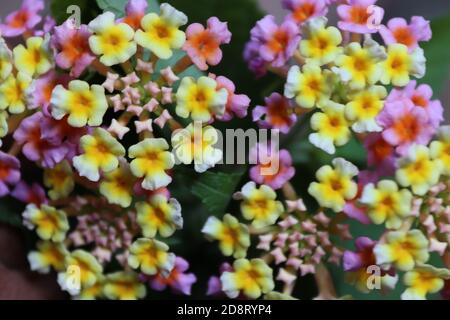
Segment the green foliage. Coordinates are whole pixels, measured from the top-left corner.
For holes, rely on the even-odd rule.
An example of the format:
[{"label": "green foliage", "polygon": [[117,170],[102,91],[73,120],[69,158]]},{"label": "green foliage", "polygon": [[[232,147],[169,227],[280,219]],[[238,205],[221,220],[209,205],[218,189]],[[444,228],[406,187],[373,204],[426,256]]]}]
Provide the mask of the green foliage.
[{"label": "green foliage", "polygon": [[0,223],[5,223],[15,227],[21,227],[22,225],[21,218],[20,214],[17,209],[11,202],[4,199],[3,198],[1,202],[0,200]]},{"label": "green foliage", "polygon": [[[127,5],[128,0],[98,0],[96,1],[99,7],[104,11],[108,11],[112,12],[118,17],[123,17],[124,15],[125,9],[126,3]],[[149,5],[147,9],[147,12],[154,12],[158,11],[159,5],[157,0],[148,0]]]},{"label": "green foliage", "polygon": [[76,6],[80,7],[81,17],[81,23],[87,23],[97,16],[100,11],[96,4],[91,0],[51,0],[50,7],[50,11],[52,16],[56,21],[58,25],[66,21],[72,14],[67,13],[67,8],[72,5],[76,5]]}]

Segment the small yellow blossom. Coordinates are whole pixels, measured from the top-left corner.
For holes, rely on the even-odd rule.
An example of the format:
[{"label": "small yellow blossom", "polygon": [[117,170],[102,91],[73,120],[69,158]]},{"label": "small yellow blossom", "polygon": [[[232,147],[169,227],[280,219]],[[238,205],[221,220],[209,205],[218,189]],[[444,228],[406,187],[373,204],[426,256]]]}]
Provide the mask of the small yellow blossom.
[{"label": "small yellow blossom", "polygon": [[229,256],[233,255],[234,258],[245,258],[247,250],[250,245],[250,238],[249,231],[246,225],[239,222],[236,218],[229,214],[225,214],[222,221],[213,216],[209,217],[202,230],[208,238],[218,240],[220,249],[225,256]]},{"label": "small yellow blossom", "polygon": [[14,60],[14,64],[18,71],[23,72],[32,77],[42,75],[48,72],[53,66],[52,53],[50,47],[50,38],[48,35],[44,38],[40,37],[31,37],[26,40],[26,47],[19,45],[13,49]]},{"label": "small yellow blossom", "polygon": [[294,98],[298,106],[309,109],[316,107],[320,108],[329,101],[334,85],[334,77],[330,70],[322,70],[319,65],[312,63],[308,63],[303,66],[301,71],[299,66],[292,66],[289,70],[284,90],[284,94],[287,98],[292,99]]},{"label": "small yellow blossom", "polygon": [[222,159],[222,150],[213,147],[218,141],[218,137],[217,130],[210,126],[203,127],[200,125],[190,123],[186,128],[176,131],[172,137],[172,145],[174,149],[176,157],[180,162],[187,165],[194,162],[195,171],[201,173],[212,167]]},{"label": "small yellow blossom", "polygon": [[237,259],[233,264],[233,272],[224,272],[220,278],[223,291],[231,298],[237,298],[241,292],[247,297],[251,299],[257,299],[263,294],[271,292],[274,288],[273,273],[272,269],[261,259],[254,259],[250,260],[244,259]]},{"label": "small yellow blossom", "polygon": [[144,179],[142,183],[142,187],[147,190],[155,190],[168,185],[173,180],[165,171],[172,169],[175,163],[174,157],[172,153],[168,151],[169,147],[168,143],[162,138],[148,138],[130,147],[128,153],[129,157],[134,159],[130,164],[130,168],[134,176]]},{"label": "small yellow blossom", "polygon": [[4,82],[0,84],[0,110],[4,110],[8,108],[9,112],[13,114],[17,114],[21,113],[25,111],[28,99],[28,95],[27,90],[30,86],[32,82],[32,78],[28,74],[20,72],[15,76],[12,74],[9,75]]},{"label": "small yellow blossom", "polygon": [[130,169],[128,163],[122,161],[117,169],[110,172],[104,173],[101,181],[99,190],[102,195],[107,199],[109,203],[119,205],[125,208],[129,207],[131,205],[133,192],[133,186],[136,179],[132,174]]},{"label": "small yellow blossom", "polygon": [[434,141],[430,144],[430,154],[432,159],[438,160],[442,163],[443,169],[443,174],[450,177],[450,126],[446,126],[442,126],[438,131],[438,140]]},{"label": "small yellow blossom", "polygon": [[411,187],[414,194],[423,195],[429,191],[431,187],[438,183],[443,167],[441,160],[434,160],[430,158],[430,150],[426,146],[420,145],[414,145],[410,147],[407,155],[399,160],[399,167],[396,172],[396,178],[400,185],[404,187]]},{"label": "small yellow blossom", "polygon": [[181,206],[175,198],[168,199],[163,195],[154,195],[146,202],[140,202],[136,204],[137,216],[137,221],[140,226],[145,237],[154,238],[158,232],[163,237],[169,237],[174,233],[176,229],[181,229],[183,225],[183,219],[181,213]]},{"label": "small yellow blossom", "polygon": [[411,214],[412,210],[412,194],[406,189],[399,190],[398,186],[394,181],[386,180],[380,180],[376,186],[371,183],[366,185],[363,191],[360,201],[368,207],[367,214],[374,224],[381,224],[386,222],[386,227],[390,229],[397,229],[401,227],[403,220]]},{"label": "small yellow blossom", "polygon": [[299,47],[301,55],[307,58],[307,62],[312,61],[320,65],[324,65],[333,62],[342,51],[342,47],[339,46],[342,41],[342,36],[339,30],[335,27],[326,27],[328,20],[324,17],[316,17],[318,18],[311,19],[306,22],[303,27],[303,39],[300,43]]},{"label": "small yellow blossom", "polygon": [[309,141],[315,146],[330,154],[334,154],[336,150],[335,146],[343,146],[350,140],[351,136],[350,125],[345,116],[345,106],[340,104],[330,101],[322,106],[322,112],[318,112],[313,115],[310,120],[312,129],[318,132],[311,133],[309,136]]},{"label": "small yellow blossom", "polygon": [[428,251],[429,243],[427,239],[420,230],[414,229],[416,230],[404,231],[396,231],[388,232],[385,236],[384,242],[377,244],[374,249],[377,264],[382,265],[388,265],[392,264],[401,271],[408,271],[413,269],[416,263],[425,263],[429,258],[429,253]]},{"label": "small yellow blossom", "polygon": [[68,161],[64,160],[56,165],[54,168],[46,168],[44,171],[44,183],[46,187],[51,188],[48,192],[50,199],[55,200],[67,197],[72,191],[74,187],[73,171]]},{"label": "small yellow blossom", "polygon": [[99,85],[93,85],[91,86],[86,82],[78,80],[72,80],[68,86],[68,90],[61,85],[56,86],[53,91],[51,97],[52,115],[55,119],[60,120],[65,116],[68,115],[68,123],[74,127],[83,127],[87,125],[92,126],[97,126],[102,125],[103,117],[108,107],[108,104],[103,87]]},{"label": "small yellow blossom", "polygon": [[5,42],[1,37],[0,39],[0,80],[5,80],[11,73],[13,69],[13,59],[11,50],[8,47]]},{"label": "small yellow blossom", "polygon": [[48,241],[39,241],[37,244],[37,251],[33,251],[29,253],[27,257],[31,268],[31,270],[40,272],[41,273],[46,273],[50,272],[51,268],[57,271],[63,271],[65,267],[64,261],[66,255],[69,253],[63,243],[56,243]]},{"label": "small yellow blossom", "polygon": [[163,3],[160,7],[160,15],[154,13],[150,13],[144,16],[141,21],[141,26],[142,30],[136,30],[135,41],[141,46],[149,50],[161,59],[169,59],[172,55],[174,49],[179,49],[184,45],[186,38],[185,33],[177,29],[188,22],[185,14],[177,10],[167,3]]},{"label": "small yellow blossom", "polygon": [[94,300],[104,298],[103,290],[104,286],[104,278],[106,278],[102,275],[100,273],[97,277],[97,281],[91,286],[85,288],[81,288],[80,292],[79,293],[75,298],[75,299],[80,300]]},{"label": "small yellow blossom", "polygon": [[410,75],[421,79],[425,73],[425,68],[426,58],[425,60],[423,49],[418,47],[412,52],[408,52],[408,47],[402,44],[396,43],[388,46],[387,55],[387,59],[382,64],[382,71],[381,82],[386,85],[391,84],[395,86],[406,86],[410,80]]},{"label": "small yellow blossom", "polygon": [[[9,129],[8,120],[8,113],[5,111],[0,111],[0,139],[4,137],[8,134]],[[0,147],[2,144],[1,139],[0,141]]]},{"label": "small yellow blossom", "polygon": [[408,287],[401,296],[401,300],[425,300],[427,294],[431,294],[439,292],[444,286],[444,280],[450,280],[450,270],[441,268],[443,269],[436,268],[430,265],[420,265],[411,271],[407,272],[404,276],[404,284]]},{"label": "small yellow blossom", "polygon": [[149,275],[154,275],[159,274],[164,277],[168,276],[174,267],[176,258],[174,254],[168,252],[169,248],[166,244],[157,240],[143,238],[139,238],[130,246],[129,250],[128,265],[134,269],[138,269],[140,267],[142,273]]},{"label": "small yellow blossom", "polygon": [[144,298],[146,294],[146,288],[144,284],[140,282],[136,273],[132,272],[125,272],[121,271],[106,275],[105,283],[103,289],[104,294],[108,299],[115,300],[134,300]]},{"label": "small yellow blossom", "polygon": [[276,200],[277,195],[273,189],[266,185],[261,185],[258,189],[254,182],[249,182],[244,185],[241,191],[235,194],[236,199],[242,200],[240,208],[244,218],[248,220],[252,220],[252,225],[256,228],[262,228],[274,224],[282,213],[284,212],[284,208],[281,202]]},{"label": "small yellow blossom", "polygon": [[64,211],[59,210],[44,204],[39,208],[34,204],[28,204],[24,212],[23,213],[24,223],[31,231],[36,227],[36,232],[41,239],[46,240],[50,240],[54,242],[60,242],[64,240],[69,229],[69,225],[67,217]]},{"label": "small yellow blossom", "polygon": [[330,208],[336,212],[340,212],[342,211],[347,200],[353,199],[357,193],[357,184],[351,179],[358,174],[358,170],[356,166],[342,158],[337,158],[332,161],[333,167],[326,165],[320,168],[316,173],[316,177],[319,182],[312,182],[308,189],[309,194],[315,198],[322,207]]},{"label": "small yellow blossom", "polygon": [[121,157],[125,155],[125,149],[109,132],[102,128],[96,128],[91,135],[85,135],[80,140],[80,145],[83,152],[81,155],[73,158],[73,164],[81,176],[85,177],[92,181],[98,181],[100,178],[100,170],[103,172],[110,172],[114,170],[118,167],[119,163],[118,157]]},{"label": "small yellow blossom", "polygon": [[223,115],[228,97],[228,91],[224,88],[217,90],[218,84],[214,79],[204,76],[203,76],[196,80],[191,77],[185,77],[183,78],[176,94],[177,101],[176,110],[177,115],[183,118],[191,117],[193,121],[209,122],[214,115]]},{"label": "small yellow blossom", "polygon": [[137,46],[133,39],[135,35],[134,30],[127,23],[115,23],[115,17],[113,13],[109,12],[105,12],[89,23],[90,30],[94,33],[89,39],[89,44],[93,53],[100,56],[100,62],[107,66],[110,66],[126,62],[137,52]]}]

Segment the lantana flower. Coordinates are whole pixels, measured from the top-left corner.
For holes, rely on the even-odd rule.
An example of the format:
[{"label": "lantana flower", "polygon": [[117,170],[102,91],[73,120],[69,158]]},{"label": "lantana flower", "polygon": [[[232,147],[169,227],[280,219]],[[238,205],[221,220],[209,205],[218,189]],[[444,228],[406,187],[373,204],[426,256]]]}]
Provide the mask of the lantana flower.
[{"label": "lantana flower", "polygon": [[244,218],[252,221],[252,225],[256,228],[260,228],[274,224],[282,213],[284,212],[284,208],[281,202],[276,200],[277,196],[273,189],[266,185],[262,185],[258,188],[254,182],[247,182],[242,188],[241,192],[235,193],[235,199],[242,200],[241,205],[241,211]]},{"label": "lantana flower", "polygon": [[9,194],[10,190],[9,186],[12,186],[16,184],[20,181],[21,174],[20,173],[20,164],[19,160],[15,157],[0,151],[0,198],[8,194]]},{"label": "lantana flower", "polygon": [[71,193],[74,188],[75,183],[74,182],[72,169],[68,161],[63,161],[55,165],[55,167],[46,169],[44,172],[44,183],[46,187],[51,188],[48,192],[50,199],[55,200],[67,197]]},{"label": "lantana flower", "polygon": [[10,74],[0,85],[0,110],[8,109],[9,112],[13,114],[18,114],[24,112],[28,103],[29,97],[27,90],[31,84],[32,80],[31,76],[20,71],[17,75]]},{"label": "lantana flower", "polygon": [[284,95],[290,99],[294,98],[298,106],[309,109],[315,107],[320,107],[329,101],[333,88],[334,78],[330,70],[322,70],[316,63],[308,63],[303,66],[301,70],[297,65],[290,68],[287,78],[287,81],[284,90]]},{"label": "lantana flower", "polygon": [[330,101],[326,104],[322,105],[322,112],[315,113],[311,118],[311,128],[316,132],[309,134],[309,140],[312,144],[330,154],[334,154],[336,150],[335,146],[343,146],[349,141],[351,137],[350,124],[345,115],[346,106]]},{"label": "lantana flower", "polygon": [[89,23],[89,29],[94,33],[89,39],[89,45],[92,52],[100,57],[100,62],[107,66],[110,66],[122,63],[130,59],[137,51],[137,46],[134,40],[135,32],[127,23],[115,23],[115,15],[111,12],[105,12]]},{"label": "lantana flower", "polygon": [[384,9],[374,4],[378,1],[376,0],[349,0],[340,5],[336,9],[341,20],[338,23],[339,28],[342,30],[351,32],[364,34],[369,33],[374,33],[378,32],[378,26],[373,25],[370,20],[373,15],[376,15],[376,19],[380,21],[383,19],[384,13]]},{"label": "lantana flower", "polygon": [[172,235],[176,229],[181,229],[183,225],[183,219],[181,213],[181,206],[177,200],[173,198],[169,199],[162,195],[154,195],[145,202],[139,202],[136,204],[137,216],[137,221],[141,228],[144,236],[150,238],[154,238],[158,234],[163,237],[166,238]]},{"label": "lantana flower", "polygon": [[386,45],[389,45],[395,43],[399,43],[407,46],[409,49],[411,51],[418,47],[418,43],[421,41],[429,41],[432,36],[432,32],[430,27],[430,23],[421,16],[413,16],[409,25],[404,18],[394,18],[388,21],[387,26],[381,26],[379,31]]},{"label": "lantana flower", "polygon": [[160,7],[160,15],[154,13],[150,13],[144,16],[141,21],[141,29],[137,30],[135,36],[135,41],[141,46],[149,50],[159,58],[164,59],[169,59],[173,54],[173,50],[181,48],[185,42],[186,36],[184,32],[178,29],[179,27],[185,25],[187,22],[187,16],[170,5],[164,2]]},{"label": "lantana flower", "polygon": [[358,170],[356,166],[342,158],[337,158],[332,161],[333,167],[326,165],[320,168],[316,173],[317,182],[312,182],[307,190],[318,202],[322,206],[326,208],[331,208],[333,211],[338,212],[342,211],[347,200],[353,199],[357,193],[357,184],[351,179],[358,174]]},{"label": "lantana flower", "polygon": [[399,190],[398,186],[394,181],[386,180],[380,180],[375,187],[372,183],[365,185],[360,201],[368,207],[367,213],[373,223],[380,224],[386,221],[386,227],[390,229],[396,229],[400,228],[404,219],[412,214],[412,202],[413,198],[411,193],[406,189]]},{"label": "lantana flower", "polygon": [[234,258],[243,258],[246,256],[247,250],[250,245],[250,237],[248,229],[246,225],[239,222],[236,218],[229,214],[225,214],[222,221],[213,216],[209,217],[201,231],[210,239],[218,240],[220,249],[224,256],[229,256],[233,255]]},{"label": "lantana flower", "polygon": [[39,76],[44,74],[53,67],[53,58],[50,47],[50,39],[47,35],[46,38],[38,37],[31,37],[26,40],[26,47],[20,44],[13,49],[14,61],[15,67],[21,72],[23,72],[31,76]]},{"label": "lantana flower", "polygon": [[67,217],[64,211],[58,210],[53,207],[44,204],[40,206],[40,208],[33,204],[29,204],[23,213],[24,223],[30,230],[35,229],[40,238],[44,240],[50,240],[54,242],[60,242],[64,240],[69,229],[69,225]]},{"label": "lantana flower", "polygon": [[118,22],[122,22],[127,24],[133,28],[135,30],[139,29],[142,18],[145,16],[146,11],[148,8],[148,2],[145,0],[129,0],[126,5],[125,8],[125,17],[122,18],[118,20]]},{"label": "lantana flower", "polygon": [[128,300],[132,300],[141,299],[145,297],[146,293],[146,289],[145,285],[140,282],[137,274],[133,272],[119,271],[106,275],[105,282],[103,287],[103,291],[105,295],[108,299]]},{"label": "lantana flower", "polygon": [[223,76],[219,76],[215,78],[217,85],[217,89],[219,90],[223,88],[227,90],[228,94],[227,101],[223,115],[218,115],[217,118],[222,121],[230,121],[234,115],[240,118],[244,118],[247,114],[247,110],[250,104],[250,98],[244,94],[237,94],[235,85],[231,80]]},{"label": "lantana flower", "polygon": [[385,243],[380,243],[375,246],[374,251],[376,258],[376,262],[381,265],[392,264],[401,271],[411,271],[417,263],[425,263],[429,258],[428,246],[429,242],[420,230],[414,229],[416,230],[404,231],[392,231],[387,233],[385,237]]},{"label": "lantana flower", "polygon": [[142,187],[147,190],[155,190],[168,185],[173,180],[166,172],[174,167],[175,161],[173,154],[168,151],[169,147],[168,143],[162,138],[148,138],[130,147],[128,153],[129,157],[133,159],[130,164],[130,168],[134,176],[140,178],[144,178],[142,182]]},{"label": "lantana flower", "polygon": [[254,259],[250,260],[244,259],[238,259],[233,264],[233,272],[224,272],[220,278],[223,291],[231,298],[237,298],[241,292],[247,297],[251,299],[256,299],[265,293],[271,292],[274,288],[273,273],[272,269],[261,259]]},{"label": "lantana flower", "polygon": [[44,0],[24,0],[22,4],[20,9],[9,14],[6,18],[4,24],[0,24],[0,28],[1,34],[5,37],[15,37],[25,33],[31,31],[41,22],[42,18],[39,13],[44,9]]},{"label": "lantana flower", "polygon": [[30,265],[31,270],[40,272],[41,273],[49,273],[51,269],[55,270],[59,272],[64,270],[65,266],[64,262],[65,258],[69,253],[63,243],[56,243],[49,241],[39,241],[36,245],[38,251],[32,251],[28,254],[27,258]]},{"label": "lantana flower", "polygon": [[444,280],[450,279],[450,272],[448,269],[440,268],[436,268],[430,265],[423,264],[418,266],[411,271],[408,271],[404,276],[404,283],[408,288],[403,292],[401,296],[402,300],[425,300],[427,294],[431,294],[439,292],[444,286]]},{"label": "lantana flower", "polygon": [[11,51],[2,38],[0,38],[0,80],[5,80],[11,73],[13,69],[13,58],[12,53]]},{"label": "lantana flower", "polygon": [[327,13],[327,6],[325,0],[282,0],[283,9],[284,8],[290,11],[287,18],[293,21],[298,24],[302,24],[309,19],[319,16],[325,16]]},{"label": "lantana flower", "polygon": [[28,109],[35,109],[42,108],[43,113],[46,115],[50,114],[49,106],[50,106],[53,89],[58,85],[66,87],[71,79],[70,75],[64,74],[60,74],[54,70],[51,70],[33,81],[26,91],[27,100],[27,104]]},{"label": "lantana flower", "polygon": [[200,172],[204,172],[210,168],[214,167],[217,163],[221,161],[223,153],[221,149],[214,147],[218,141],[218,135],[217,130],[210,126],[203,127],[197,123],[191,123],[185,128],[175,132],[172,137],[172,145],[175,151],[176,159],[187,165],[194,162],[195,171]]},{"label": "lantana flower", "polygon": [[408,151],[407,155],[400,159],[398,163],[398,168],[396,172],[396,178],[400,185],[404,187],[410,187],[415,195],[423,195],[430,190],[431,187],[437,184],[441,175],[443,166],[442,161],[431,159],[430,154],[430,150],[426,146],[420,145],[413,145]]},{"label": "lantana flower", "polygon": [[157,240],[143,238],[139,238],[133,243],[129,249],[128,264],[134,269],[140,269],[145,275],[154,275],[160,273],[164,276],[168,276],[174,267],[175,261],[175,254],[168,252],[169,248],[166,244]]},{"label": "lantana flower", "polygon": [[200,23],[194,23],[188,26],[186,32],[187,40],[184,45],[183,48],[194,63],[200,70],[208,70],[208,65],[213,66],[217,65],[222,59],[222,52],[219,45],[228,44],[231,40],[231,33],[228,29],[226,22],[221,22],[217,17],[212,17],[207,20],[207,26],[206,30]]},{"label": "lantana flower", "polygon": [[103,117],[108,107],[108,104],[103,87],[99,85],[90,85],[86,82],[78,80],[74,80],[69,83],[67,90],[61,85],[56,86],[51,96],[52,115],[55,119],[60,120],[65,116],[68,115],[67,121],[71,126],[79,128],[87,125],[94,126],[102,125]]},{"label": "lantana flower", "polygon": [[300,43],[299,49],[301,54],[308,60],[318,64],[321,66],[334,61],[342,51],[342,47],[339,47],[342,41],[342,36],[339,30],[333,26],[326,27],[328,20],[324,17],[318,17],[307,21],[303,26],[303,39]]},{"label": "lantana flower", "polygon": [[125,149],[107,130],[100,128],[96,128],[91,135],[85,135],[80,140],[80,145],[83,152],[81,155],[73,158],[73,164],[81,176],[85,177],[92,181],[98,181],[100,178],[100,172],[110,172],[116,169],[119,164],[118,158],[125,155]]},{"label": "lantana flower", "polygon": [[438,131],[438,139],[430,144],[430,154],[433,159],[439,160],[442,164],[443,170],[443,174],[450,177],[450,126],[442,126]]},{"label": "lantana flower", "polygon": [[109,203],[116,204],[126,208],[130,206],[132,202],[133,190],[133,186],[136,180],[133,176],[129,167],[128,163],[122,161],[119,163],[119,167],[112,171],[104,173],[100,183],[99,192],[107,199]]},{"label": "lantana flower", "polygon": [[209,122],[215,114],[219,116],[224,114],[228,96],[228,91],[224,88],[218,90],[218,84],[214,79],[203,76],[196,80],[190,77],[185,77],[183,78],[176,94],[177,101],[176,110],[177,115],[183,118],[188,118],[189,116],[195,121]]}]

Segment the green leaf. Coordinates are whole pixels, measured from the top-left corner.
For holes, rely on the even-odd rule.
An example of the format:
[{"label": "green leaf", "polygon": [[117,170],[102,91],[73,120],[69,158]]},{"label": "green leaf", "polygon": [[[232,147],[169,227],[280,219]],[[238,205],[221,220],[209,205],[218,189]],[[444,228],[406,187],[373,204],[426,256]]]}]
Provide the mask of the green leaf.
[{"label": "green leaf", "polygon": [[56,21],[58,25],[66,21],[73,13],[67,13],[67,8],[70,6],[75,5],[80,8],[81,16],[81,23],[87,23],[93,19],[94,17],[98,15],[99,9],[95,4],[93,5],[91,0],[52,0],[50,4],[50,11],[52,16]]},{"label": "green leaf", "polygon": [[224,213],[231,198],[245,171],[246,172],[245,168],[241,168],[233,173],[217,172],[209,172],[203,173],[199,179],[192,185],[192,193],[202,200],[202,202],[210,213],[211,214],[215,215]]},{"label": "green leaf", "polygon": [[433,89],[435,95],[437,96],[442,92],[450,73],[450,56],[448,48],[448,44],[450,43],[450,16],[440,18],[432,21],[431,26],[433,33],[433,37],[430,42],[423,44],[423,46],[427,60],[427,69],[425,77],[420,82],[429,84]]},{"label": "green leaf", "polygon": [[0,202],[0,221],[1,223],[5,223],[16,227],[21,227],[22,225],[22,221],[20,213],[17,210],[10,202],[4,199]]},{"label": "green leaf", "polygon": [[[108,11],[113,12],[116,16],[117,17],[123,17],[125,13],[125,7],[128,2],[128,0],[97,0],[97,3],[100,8],[104,11]],[[147,12],[157,12],[159,9],[159,5],[157,0],[148,0],[149,5],[147,9]]]}]

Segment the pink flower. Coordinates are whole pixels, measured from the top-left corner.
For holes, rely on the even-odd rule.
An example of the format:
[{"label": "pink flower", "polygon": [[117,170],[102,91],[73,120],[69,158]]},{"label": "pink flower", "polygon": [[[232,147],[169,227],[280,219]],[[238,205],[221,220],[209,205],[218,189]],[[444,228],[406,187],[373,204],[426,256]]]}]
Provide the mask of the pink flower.
[{"label": "pink flower", "polygon": [[197,280],[196,276],[192,273],[185,273],[189,267],[189,263],[184,259],[180,257],[176,257],[175,261],[175,265],[173,269],[167,278],[163,278],[162,276],[158,275],[150,279],[150,284],[153,289],[159,291],[163,291],[169,285],[175,292],[184,294],[185,295],[190,295],[192,286]]},{"label": "pink flower", "polygon": [[217,119],[224,121],[228,121],[232,119],[234,114],[239,118],[243,118],[247,116],[247,110],[250,104],[250,100],[249,97],[243,94],[235,94],[235,86],[233,82],[229,79],[223,76],[216,77],[215,75],[210,74],[209,76],[216,80],[217,84],[217,90],[224,88],[227,90],[228,94],[227,104],[226,105],[224,114]]},{"label": "pink flower", "polygon": [[42,186],[37,183],[33,183],[32,185],[28,185],[26,182],[20,181],[10,195],[13,197],[24,203],[28,204],[32,203],[39,207],[41,204],[45,204],[48,202],[45,191]]},{"label": "pink flower", "polygon": [[253,72],[257,78],[264,76],[267,72],[267,68],[266,63],[260,55],[259,51],[260,47],[260,43],[255,41],[249,41],[244,48],[244,52],[243,56],[248,65],[249,70]]},{"label": "pink flower", "polygon": [[376,265],[376,261],[373,249],[376,244],[376,242],[366,237],[360,237],[355,240],[356,252],[349,251],[345,251],[343,257],[343,265],[344,271],[356,271],[359,269],[367,267],[367,266]]},{"label": "pink flower", "polygon": [[230,43],[232,34],[228,29],[226,22],[222,22],[216,17],[208,18],[206,30],[200,23],[194,23],[188,26],[186,33],[187,39],[183,47],[187,54],[198,68],[203,71],[208,69],[208,65],[215,66],[222,60],[222,52],[219,45]]},{"label": "pink flower", "polygon": [[283,133],[287,133],[290,129],[295,123],[297,119],[289,100],[282,95],[278,93],[272,93],[269,97],[265,98],[266,106],[256,106],[253,111],[253,121],[256,121],[261,127],[266,128],[270,128],[279,129]]},{"label": "pink flower", "polygon": [[[208,281],[208,284],[207,291],[206,295],[211,296],[218,296],[223,294],[221,281],[220,280],[220,276],[211,276]],[[232,266],[228,263],[223,263],[220,267],[219,271],[221,275],[224,272],[232,272],[233,270]]]},{"label": "pink flower", "polygon": [[413,16],[409,25],[404,18],[394,18],[388,21],[387,26],[381,26],[380,33],[387,46],[394,43],[400,43],[406,45],[411,51],[418,47],[418,41],[428,41],[432,38],[432,33],[429,22],[420,16]]},{"label": "pink flower", "polygon": [[384,139],[382,133],[371,133],[366,136],[364,140],[364,146],[367,151],[367,158],[368,166],[373,167],[377,169],[381,168],[385,168],[384,172],[392,174],[395,169],[395,161],[396,157],[395,152],[395,148]]},{"label": "pink flower", "polygon": [[52,32],[54,28],[56,25],[56,21],[50,16],[46,16],[43,23],[42,30],[35,30],[34,34],[35,36],[44,37],[45,35],[46,34]]},{"label": "pink flower", "polygon": [[427,114],[423,108],[414,106],[415,105],[411,102],[407,100],[400,101],[386,103],[384,110],[378,115],[377,119],[378,123],[385,129],[382,133],[383,139],[391,145],[396,147],[396,151],[401,155],[404,155],[412,144],[418,144],[427,145],[435,132],[435,130],[429,122]]},{"label": "pink flower", "polygon": [[391,102],[404,99],[410,101],[414,106],[423,108],[427,115],[427,117],[434,128],[438,128],[440,124],[444,119],[443,113],[444,111],[441,102],[438,100],[432,100],[433,92],[430,86],[426,84],[422,84],[418,86],[416,80],[410,82],[407,86],[402,89],[393,89],[387,99],[387,102]]},{"label": "pink flower", "polygon": [[20,164],[19,160],[15,157],[0,151],[0,197],[7,195],[10,191],[9,186],[17,184],[20,180]]},{"label": "pink flower", "polygon": [[298,24],[300,24],[313,17],[320,16],[325,16],[327,13],[327,6],[325,0],[282,0],[283,9],[284,8],[290,11],[290,12],[287,18],[293,21]]},{"label": "pink flower", "polygon": [[30,109],[35,109],[41,107],[46,114],[50,115],[49,109],[52,92],[55,87],[60,84],[66,86],[71,79],[68,75],[64,74],[59,74],[53,70],[40,77],[33,82],[33,90],[32,94],[33,98],[29,106]]},{"label": "pink flower", "polygon": [[74,28],[72,20],[68,20],[60,26],[56,27],[52,40],[53,44],[57,51],[55,59],[57,65],[63,69],[71,69],[71,75],[77,77],[91,64],[95,57],[91,51],[89,45],[88,40],[91,34],[86,25],[81,25],[80,28]]},{"label": "pink flower", "polygon": [[[290,154],[287,150],[281,150],[277,152],[274,148],[262,144],[258,144],[250,151],[250,159],[251,163],[258,163],[250,169],[250,176],[252,180],[259,184],[265,184],[274,189],[279,189],[295,175],[295,169],[292,164],[292,158]],[[277,170],[271,174],[266,171],[273,171]]]},{"label": "pink flower", "polygon": [[118,22],[122,22],[127,24],[136,30],[140,28],[141,19],[143,18],[146,12],[148,6],[148,2],[145,0],[129,0],[125,8],[125,17],[118,20]]},{"label": "pink flower", "polygon": [[362,183],[363,182],[359,181],[358,186],[358,193],[356,197],[350,201],[347,201],[347,202],[344,207],[343,211],[348,217],[356,220],[363,224],[368,224],[371,222],[369,218],[366,213],[366,208],[359,203],[359,200],[363,189],[366,182]]},{"label": "pink flower", "polygon": [[376,18],[375,20],[381,21],[384,15],[384,9],[374,5],[378,0],[348,0],[348,4],[343,4],[338,6],[337,9],[338,14],[341,20],[338,23],[338,27],[342,30],[360,34],[371,33],[376,33],[378,30],[377,26],[373,25],[376,21],[371,21],[372,16]]},{"label": "pink flower", "polygon": [[24,0],[20,9],[9,14],[5,19],[5,23],[0,25],[0,30],[3,37],[13,37],[18,36],[25,33],[25,32],[33,30],[34,27],[41,22],[42,18],[39,14],[40,11],[44,9],[44,2],[41,0]]}]

